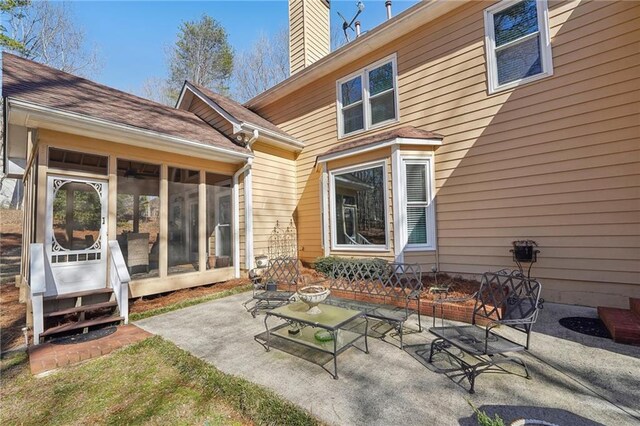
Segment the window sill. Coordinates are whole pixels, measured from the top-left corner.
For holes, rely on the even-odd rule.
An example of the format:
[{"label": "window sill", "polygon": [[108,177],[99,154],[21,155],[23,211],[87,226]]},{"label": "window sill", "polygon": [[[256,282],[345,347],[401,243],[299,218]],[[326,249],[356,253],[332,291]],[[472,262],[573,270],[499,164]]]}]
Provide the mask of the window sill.
[{"label": "window sill", "polygon": [[388,247],[382,246],[371,247],[367,246],[357,246],[353,245],[351,246],[332,246],[331,249],[332,252],[389,252],[390,250]]},{"label": "window sill", "polygon": [[488,90],[488,94],[491,95],[503,92],[524,85],[549,77],[553,76],[553,71],[547,71],[527,78],[514,81],[494,88],[489,86]]},{"label": "window sill", "polygon": [[355,131],[347,134],[343,134],[339,133],[338,136],[338,140],[342,140],[350,138],[354,136],[365,134],[365,133],[376,130],[391,126],[391,125],[396,124],[400,121],[397,117],[396,119],[384,121],[368,128]]},{"label": "window sill", "polygon": [[403,251],[404,252],[433,252],[437,251],[436,247],[430,246],[406,246]]}]

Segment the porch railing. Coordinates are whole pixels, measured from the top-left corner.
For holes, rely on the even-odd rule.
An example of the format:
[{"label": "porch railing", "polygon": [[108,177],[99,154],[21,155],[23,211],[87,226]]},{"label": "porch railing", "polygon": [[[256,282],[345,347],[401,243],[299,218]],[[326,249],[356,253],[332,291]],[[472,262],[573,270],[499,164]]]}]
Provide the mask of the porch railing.
[{"label": "porch railing", "polygon": [[30,287],[33,325],[33,341],[36,346],[40,343],[40,336],[44,331],[44,313],[43,309],[44,303],[43,301],[46,290],[47,274],[47,270],[50,270],[47,259],[44,252],[44,245],[41,243],[32,243],[29,248],[30,252],[29,277],[28,283]]},{"label": "porch railing", "polygon": [[128,325],[128,297],[129,299],[128,287],[131,279],[121,250],[117,241],[111,240],[109,243],[109,278],[111,287],[113,290],[118,306],[120,314],[124,319],[124,323]]}]

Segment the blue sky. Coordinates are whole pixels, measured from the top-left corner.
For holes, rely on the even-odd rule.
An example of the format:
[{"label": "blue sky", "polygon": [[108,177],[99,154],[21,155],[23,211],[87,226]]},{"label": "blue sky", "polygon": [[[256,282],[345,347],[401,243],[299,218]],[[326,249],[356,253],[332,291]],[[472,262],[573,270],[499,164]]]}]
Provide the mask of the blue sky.
[{"label": "blue sky", "polygon": [[[180,23],[186,20],[196,20],[205,12],[223,24],[228,33],[230,42],[236,51],[248,49],[261,32],[272,33],[287,27],[288,11],[287,1],[218,1],[74,1],[71,5],[77,20],[84,26],[86,39],[89,44],[97,46],[102,60],[102,70],[93,79],[107,85],[131,92],[139,92],[144,80],[150,77],[166,77],[166,50],[174,44]],[[387,19],[383,0],[365,0],[365,10],[359,19],[362,23],[363,30],[371,29]],[[356,10],[356,0],[344,1],[332,0],[331,5],[331,18],[333,22],[340,19],[337,14],[339,10],[346,18],[351,18]],[[393,0],[394,16],[417,2],[416,0],[405,1]]]}]

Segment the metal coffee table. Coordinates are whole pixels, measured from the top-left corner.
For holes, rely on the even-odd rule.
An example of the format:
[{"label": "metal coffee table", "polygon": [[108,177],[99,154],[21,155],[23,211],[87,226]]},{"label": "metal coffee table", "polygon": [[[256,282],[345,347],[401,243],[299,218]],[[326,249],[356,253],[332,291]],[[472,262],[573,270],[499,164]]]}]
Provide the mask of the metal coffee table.
[{"label": "metal coffee table", "polygon": [[[368,354],[367,334],[368,330],[368,320],[363,312],[341,308],[336,306],[322,304],[318,305],[322,313],[314,315],[307,314],[308,306],[301,301],[276,308],[267,312],[264,321],[266,332],[266,350],[269,351],[271,346],[271,340],[274,335],[280,338],[332,355],[334,366],[334,379],[338,379],[337,364],[337,356],[350,347],[358,340],[364,337],[365,348],[364,352]],[[348,325],[362,318],[365,322],[364,334],[354,329],[346,329]],[[326,329],[332,340],[319,340],[316,336],[316,332]],[[268,320],[273,317],[286,321],[272,328],[268,327]],[[290,330],[300,330],[296,333],[291,335]]]}]

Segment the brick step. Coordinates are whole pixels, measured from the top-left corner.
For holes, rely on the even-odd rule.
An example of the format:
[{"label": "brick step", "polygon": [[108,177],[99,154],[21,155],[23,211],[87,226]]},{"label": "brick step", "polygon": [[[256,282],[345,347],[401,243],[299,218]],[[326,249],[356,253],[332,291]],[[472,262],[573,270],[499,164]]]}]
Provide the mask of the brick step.
[{"label": "brick step", "polygon": [[104,308],[115,307],[117,306],[117,301],[110,301],[106,302],[86,305],[64,309],[56,311],[46,313],[42,316],[45,318],[68,315],[69,314],[84,312],[89,312],[99,310]]},{"label": "brick step", "polygon": [[112,288],[100,288],[96,289],[78,292],[62,294],[44,297],[43,299],[44,301],[55,300],[62,300],[94,295],[111,293],[113,292]]},{"label": "brick step", "polygon": [[639,317],[640,317],[640,298],[631,298],[629,299],[630,307],[631,311]]},{"label": "brick step", "polygon": [[615,342],[635,345],[640,346],[640,317],[636,315],[629,309],[625,309],[605,307],[598,307],[597,309],[599,318],[601,319],[609,331],[612,337]]},{"label": "brick step", "polygon": [[106,316],[85,321],[75,322],[64,324],[56,327],[50,328],[40,334],[40,337],[45,337],[60,333],[84,328],[99,325],[124,321],[124,317],[120,316]]}]

